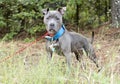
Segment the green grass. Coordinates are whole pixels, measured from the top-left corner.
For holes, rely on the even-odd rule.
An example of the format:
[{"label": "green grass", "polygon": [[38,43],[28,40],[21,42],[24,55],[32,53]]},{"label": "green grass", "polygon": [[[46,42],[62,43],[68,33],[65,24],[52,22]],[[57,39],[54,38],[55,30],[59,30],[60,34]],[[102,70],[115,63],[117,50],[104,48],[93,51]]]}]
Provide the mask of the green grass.
[{"label": "green grass", "polygon": [[[55,53],[52,60],[50,63],[47,63],[46,58],[46,54],[44,48],[40,49],[39,48],[42,45],[39,45],[40,43],[37,44],[33,45],[35,47],[30,47],[21,53],[16,55],[9,59],[1,63],[0,64],[0,84],[120,84],[120,72],[115,72],[119,69],[116,69],[117,63],[115,60],[115,59],[117,55],[114,51],[117,49],[113,46],[109,52],[107,53],[108,57],[110,54],[110,56],[105,63],[102,64],[103,68],[102,69],[98,74],[97,69],[94,64],[90,60],[85,58],[84,60],[86,65],[86,69],[82,69],[80,65],[82,65],[76,61],[73,55],[72,63],[72,67],[71,70],[68,70],[65,62],[65,57],[59,56],[58,57]],[[1,42],[0,45],[0,60],[4,59],[4,57],[11,55],[18,50],[18,49],[22,46],[18,47],[19,42],[11,42],[7,43],[5,42]],[[25,58],[27,60],[25,65],[24,66],[24,62]],[[35,56],[37,56],[37,58],[36,60]],[[39,47],[36,47],[36,45],[39,46]],[[37,62],[36,61],[37,59]]]}]

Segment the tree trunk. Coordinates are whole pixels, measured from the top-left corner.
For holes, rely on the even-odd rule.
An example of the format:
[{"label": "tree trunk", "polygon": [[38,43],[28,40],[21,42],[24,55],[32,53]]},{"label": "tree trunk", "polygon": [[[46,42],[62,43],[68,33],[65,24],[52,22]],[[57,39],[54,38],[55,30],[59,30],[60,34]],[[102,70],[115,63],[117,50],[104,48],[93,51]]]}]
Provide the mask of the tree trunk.
[{"label": "tree trunk", "polygon": [[109,8],[109,6],[106,0],[105,1],[105,11],[104,9],[105,17],[105,21],[108,21],[108,17],[107,13],[109,9],[108,6]]},{"label": "tree trunk", "polygon": [[120,27],[120,0],[111,0],[111,6],[112,4],[111,12],[112,14],[111,13],[112,17],[112,26],[118,28]]},{"label": "tree trunk", "polygon": [[77,27],[77,31],[79,32],[79,11],[80,5],[79,5],[77,0],[76,0],[75,4],[76,2],[76,12],[75,23]]}]

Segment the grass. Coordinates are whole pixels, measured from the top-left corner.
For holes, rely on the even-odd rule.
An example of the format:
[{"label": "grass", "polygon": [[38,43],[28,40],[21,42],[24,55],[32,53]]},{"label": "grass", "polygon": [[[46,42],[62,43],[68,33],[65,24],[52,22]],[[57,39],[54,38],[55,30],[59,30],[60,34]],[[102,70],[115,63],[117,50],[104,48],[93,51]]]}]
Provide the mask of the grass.
[{"label": "grass", "polygon": [[[106,50],[102,50],[105,51],[105,56],[104,53],[100,52],[101,57],[102,56],[100,60],[100,64],[102,65],[102,69],[98,74],[97,69],[92,61],[91,61],[85,56],[83,61],[85,62],[86,68],[86,69],[81,68],[81,63],[77,62],[73,55],[72,63],[72,67],[71,70],[68,70],[65,62],[65,57],[61,56],[57,56],[55,53],[54,55],[51,62],[49,63],[47,63],[46,58],[46,53],[44,47],[43,48],[44,43],[37,43],[31,47],[27,48],[26,50],[21,53],[16,55],[9,59],[4,61],[5,62],[0,63],[0,84],[120,84],[120,61],[116,58],[120,56],[119,55],[116,51],[120,48],[120,46],[117,46],[117,48],[113,42],[113,46],[109,47],[111,48]],[[20,47],[26,45],[24,44],[26,43],[10,41],[12,42],[1,42],[0,45],[0,62],[5,57],[11,55],[19,49]],[[96,41],[95,45],[97,50],[103,46],[99,43],[99,45]],[[100,53],[98,52],[97,52],[98,54]]]}]

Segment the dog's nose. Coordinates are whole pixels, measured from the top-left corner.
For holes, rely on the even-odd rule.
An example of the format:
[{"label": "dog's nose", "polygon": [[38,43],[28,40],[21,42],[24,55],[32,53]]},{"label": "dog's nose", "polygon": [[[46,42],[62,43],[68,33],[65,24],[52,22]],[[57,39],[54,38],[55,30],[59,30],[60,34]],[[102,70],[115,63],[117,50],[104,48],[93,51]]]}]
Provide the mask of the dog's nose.
[{"label": "dog's nose", "polygon": [[54,25],[54,23],[51,23],[50,26],[53,27]]}]

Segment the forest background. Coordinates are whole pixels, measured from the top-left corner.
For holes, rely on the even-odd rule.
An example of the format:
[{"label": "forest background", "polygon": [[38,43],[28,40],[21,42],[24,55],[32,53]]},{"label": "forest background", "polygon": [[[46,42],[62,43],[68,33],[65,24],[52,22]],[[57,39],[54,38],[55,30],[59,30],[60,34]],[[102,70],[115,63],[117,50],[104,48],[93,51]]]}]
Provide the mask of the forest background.
[{"label": "forest background", "polygon": [[[42,35],[45,31],[45,27],[43,23],[43,15],[40,11],[44,8],[56,9],[60,7],[67,7],[67,10],[65,15],[64,16],[64,23],[67,27],[68,30],[73,30],[77,32],[78,32],[81,30],[94,28],[98,28],[98,27],[107,23],[111,23],[112,19],[112,12],[111,14],[112,5],[110,0],[0,0],[0,36],[1,40],[12,40],[13,38],[18,39],[35,38],[38,36]],[[118,24],[117,25],[118,27]]]}]

